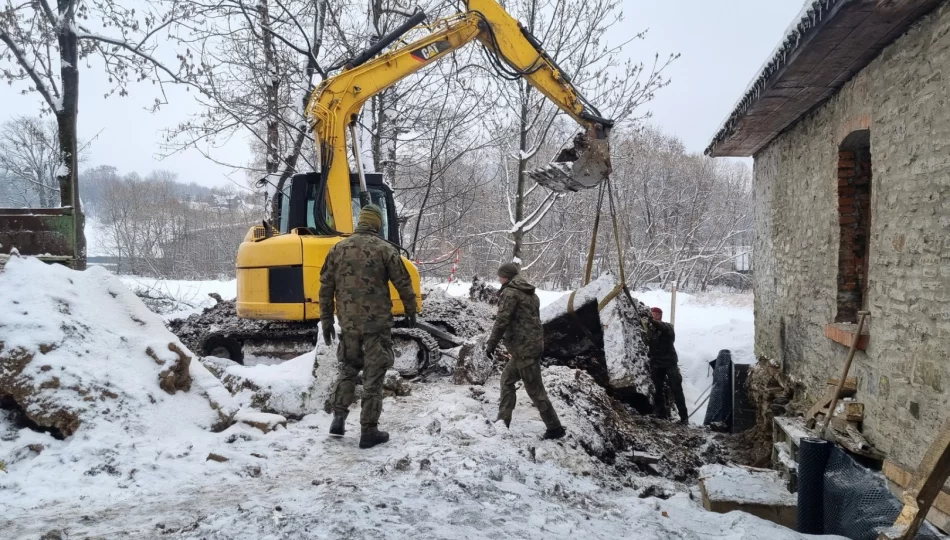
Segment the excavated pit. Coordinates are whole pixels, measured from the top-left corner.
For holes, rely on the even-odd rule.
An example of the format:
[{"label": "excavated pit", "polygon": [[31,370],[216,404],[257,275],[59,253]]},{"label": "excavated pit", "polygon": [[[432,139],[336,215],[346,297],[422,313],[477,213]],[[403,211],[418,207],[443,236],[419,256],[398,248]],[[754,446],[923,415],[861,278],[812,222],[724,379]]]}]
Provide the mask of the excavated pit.
[{"label": "excavated pit", "polygon": [[728,463],[751,464],[750,456],[744,449],[744,440],[729,434],[717,434],[705,429],[641,415],[630,406],[615,398],[584,372],[556,367],[545,371],[545,381],[548,392],[562,416],[574,418],[572,424],[580,426],[580,431],[572,434],[572,440],[581,446],[587,454],[612,467],[622,475],[652,476],[665,478],[679,482],[696,481],[700,466],[713,463]]}]

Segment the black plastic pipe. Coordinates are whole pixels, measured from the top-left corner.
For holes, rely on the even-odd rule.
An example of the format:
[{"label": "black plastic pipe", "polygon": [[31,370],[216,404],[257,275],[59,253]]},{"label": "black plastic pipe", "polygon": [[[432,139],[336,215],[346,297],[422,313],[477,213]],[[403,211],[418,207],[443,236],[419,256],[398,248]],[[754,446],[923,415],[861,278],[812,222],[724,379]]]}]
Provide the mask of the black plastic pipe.
[{"label": "black plastic pipe", "polygon": [[814,438],[801,438],[799,450],[797,508],[796,528],[798,532],[806,534],[824,534],[824,477],[828,459],[833,445],[825,440]]}]

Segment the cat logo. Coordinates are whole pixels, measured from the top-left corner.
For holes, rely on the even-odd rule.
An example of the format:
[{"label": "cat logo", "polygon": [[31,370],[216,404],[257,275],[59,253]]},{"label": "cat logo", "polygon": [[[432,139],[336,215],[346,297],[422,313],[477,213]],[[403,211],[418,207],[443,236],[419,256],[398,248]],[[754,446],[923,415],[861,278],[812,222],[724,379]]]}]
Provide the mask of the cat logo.
[{"label": "cat logo", "polygon": [[442,52],[450,48],[449,41],[443,40],[425,46],[415,50],[410,53],[412,57],[421,62],[425,62],[433,58]]}]

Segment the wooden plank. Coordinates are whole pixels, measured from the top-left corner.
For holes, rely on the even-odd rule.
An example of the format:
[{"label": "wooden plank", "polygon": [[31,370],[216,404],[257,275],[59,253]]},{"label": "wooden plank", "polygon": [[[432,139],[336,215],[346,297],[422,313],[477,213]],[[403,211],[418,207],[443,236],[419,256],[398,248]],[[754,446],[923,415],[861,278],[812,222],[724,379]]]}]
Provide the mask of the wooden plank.
[{"label": "wooden plank", "polygon": [[[886,478],[891,481],[902,489],[907,488],[913,480],[914,473],[900,464],[890,460],[885,460],[883,467],[883,472]],[[935,499],[933,507],[947,514],[950,514],[950,488],[944,486]]]},{"label": "wooden plank", "polygon": [[829,407],[834,398],[836,387],[829,387],[819,400],[811,407],[805,416],[806,421],[809,420],[814,419],[816,415],[820,413],[825,409]]},{"label": "wooden plank", "polygon": [[950,417],[948,417],[922,459],[902,498],[904,505],[893,526],[879,536],[879,540],[913,540],[931,507],[941,492],[950,474]]},{"label": "wooden plank", "polygon": [[[843,388],[842,395],[846,397],[845,394],[847,392],[851,392],[852,394],[857,392],[857,377],[848,377],[845,381]],[[827,378],[827,385],[836,387],[839,383],[840,378],[839,380],[838,376],[833,378]]]}]

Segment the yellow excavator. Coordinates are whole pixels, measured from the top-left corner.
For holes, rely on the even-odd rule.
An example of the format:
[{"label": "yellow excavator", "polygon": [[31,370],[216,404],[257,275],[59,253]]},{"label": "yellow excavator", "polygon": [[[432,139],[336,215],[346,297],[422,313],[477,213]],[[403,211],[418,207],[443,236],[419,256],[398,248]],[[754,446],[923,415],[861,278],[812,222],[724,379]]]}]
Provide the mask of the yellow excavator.
[{"label": "yellow excavator", "polygon": [[[381,235],[398,247],[400,238],[392,189],[383,182],[381,175],[362,171],[356,120],[363,104],[378,93],[473,41],[479,41],[497,69],[522,77],[585,128],[551,165],[528,173],[536,182],[557,192],[574,191],[598,186],[610,172],[608,137],[612,124],[581,96],[566,73],[543,51],[540,42],[494,0],[465,0],[466,11],[425,25],[425,14],[418,10],[404,24],[343,65],[339,73],[326,79],[314,92],[307,109],[320,153],[321,171],[293,176],[288,185],[276,193],[280,222],[251,228],[237,254],[237,317],[270,322],[252,330],[235,329],[208,335],[201,347],[204,353],[243,361],[242,345],[247,342],[315,342],[320,315],[318,300],[320,270],[330,248],[355,230],[354,218],[360,208],[372,202],[385,211]],[[410,358],[396,368],[408,375],[434,361],[440,349],[459,345],[448,321],[425,320],[418,269],[407,259],[403,259],[412,279],[421,316],[417,328],[394,328],[398,358]],[[418,40],[384,50],[414,28],[427,29],[429,33]],[[393,315],[404,315],[404,308],[397,293],[392,289]],[[349,129],[356,171],[350,171],[346,141]]]}]

